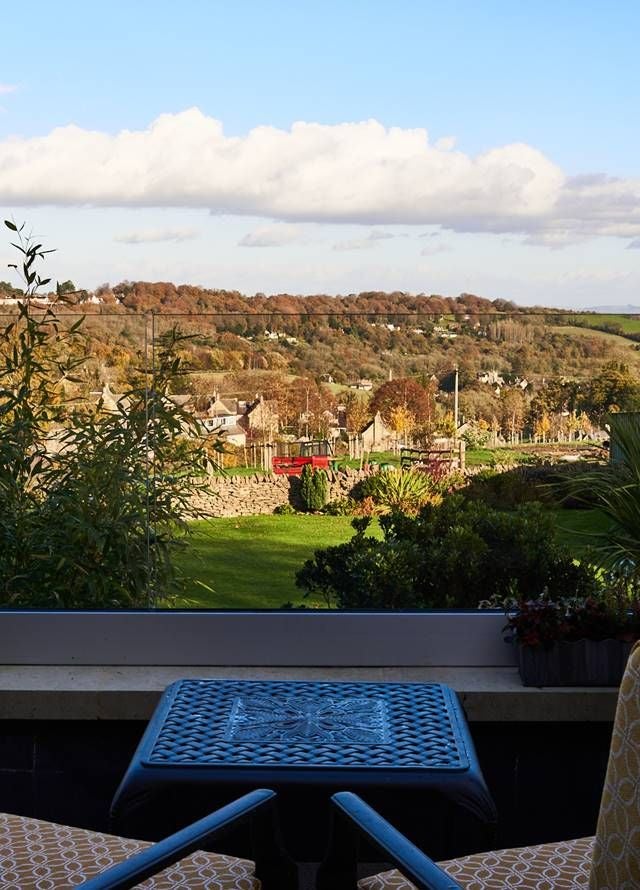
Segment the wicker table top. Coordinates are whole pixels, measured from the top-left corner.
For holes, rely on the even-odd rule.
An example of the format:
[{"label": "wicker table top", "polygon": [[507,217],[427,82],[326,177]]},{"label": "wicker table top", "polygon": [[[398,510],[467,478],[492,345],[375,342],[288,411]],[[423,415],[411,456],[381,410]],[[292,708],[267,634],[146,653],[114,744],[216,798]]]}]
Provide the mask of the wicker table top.
[{"label": "wicker table top", "polygon": [[160,704],[157,731],[150,732],[140,761],[146,766],[233,766],[307,767],[311,768],[388,769],[467,770],[469,763],[457,702],[450,689],[438,684],[273,682],[184,680],[172,685]]}]

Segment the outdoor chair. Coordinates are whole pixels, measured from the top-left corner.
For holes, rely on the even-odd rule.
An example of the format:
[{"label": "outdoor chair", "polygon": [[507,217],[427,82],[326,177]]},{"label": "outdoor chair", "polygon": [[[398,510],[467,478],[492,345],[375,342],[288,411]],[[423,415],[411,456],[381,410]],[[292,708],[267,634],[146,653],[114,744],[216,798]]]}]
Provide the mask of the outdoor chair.
[{"label": "outdoor chair", "polygon": [[[583,887],[593,890],[639,890],[640,881],[640,646],[637,642],[631,653],[620,687],[607,770],[595,837],[475,854],[436,864],[356,795],[343,791],[333,796],[333,841],[318,877],[318,890],[432,890],[510,890],[572,890]],[[383,855],[383,860],[395,866],[393,870],[357,880],[358,849],[360,840],[365,840]]]},{"label": "outdoor chair", "polygon": [[[157,843],[129,839],[19,816],[0,814],[0,886],[14,890],[63,890],[80,887],[90,890],[121,890],[139,886],[145,890],[258,890],[293,890],[297,884],[297,868],[281,851],[274,811],[275,792],[263,789],[251,792]],[[236,829],[249,830],[254,861],[202,851],[213,843],[219,844],[220,836]]]}]

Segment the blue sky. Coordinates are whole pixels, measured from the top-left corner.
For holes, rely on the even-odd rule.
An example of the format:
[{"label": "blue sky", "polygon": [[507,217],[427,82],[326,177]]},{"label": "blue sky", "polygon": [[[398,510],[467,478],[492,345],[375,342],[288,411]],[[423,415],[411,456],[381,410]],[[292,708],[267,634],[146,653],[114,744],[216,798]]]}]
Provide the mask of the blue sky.
[{"label": "blue sky", "polygon": [[[53,275],[89,287],[126,278],[165,279],[245,290],[343,293],[374,288],[455,294],[466,290],[525,303],[579,306],[640,303],[640,141],[638,36],[640,5],[634,2],[409,2],[198,2],[194,0],[96,4],[63,1],[3,9],[5,44],[0,62],[0,211],[27,222],[57,250]],[[0,262],[12,259],[0,244]]]}]

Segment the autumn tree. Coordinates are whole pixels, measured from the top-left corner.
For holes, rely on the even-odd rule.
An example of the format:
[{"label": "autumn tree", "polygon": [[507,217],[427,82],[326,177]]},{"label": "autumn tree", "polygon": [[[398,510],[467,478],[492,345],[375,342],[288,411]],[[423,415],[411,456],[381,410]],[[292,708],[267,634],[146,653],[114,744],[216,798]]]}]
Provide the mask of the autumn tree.
[{"label": "autumn tree", "polygon": [[358,432],[364,427],[371,416],[371,413],[367,397],[362,393],[355,390],[350,390],[343,394],[341,398],[346,411],[346,427],[349,432]]},{"label": "autumn tree", "polygon": [[485,385],[481,388],[465,389],[460,394],[460,407],[461,415],[467,420],[485,421],[489,423],[498,410],[499,399],[491,387]]},{"label": "autumn tree", "polygon": [[396,441],[401,441],[407,444],[410,436],[416,424],[415,415],[406,407],[402,405],[398,405],[390,410],[389,415],[389,425],[396,435]]},{"label": "autumn tree", "polygon": [[579,408],[584,411],[601,427],[604,422],[608,413],[619,411],[640,411],[640,382],[632,374],[626,364],[616,362],[612,362],[605,365],[597,376],[592,379],[585,391],[580,394],[579,403]]},{"label": "autumn tree", "polygon": [[509,436],[512,442],[516,440],[517,435],[521,432],[524,424],[525,410],[525,398],[522,390],[518,387],[513,387],[502,390],[500,397],[500,419],[503,432]]},{"label": "autumn tree", "polygon": [[308,435],[326,439],[328,431],[329,417],[335,410],[335,398],[328,387],[322,385],[310,378],[297,378],[290,383],[287,389],[286,413],[291,425],[297,424],[299,435]]},{"label": "autumn tree", "polygon": [[399,378],[395,380],[385,382],[375,392],[370,403],[370,412],[373,416],[379,411],[385,422],[390,423],[393,410],[399,408],[409,411],[418,425],[433,421],[435,417],[435,399],[432,393],[411,378]]}]

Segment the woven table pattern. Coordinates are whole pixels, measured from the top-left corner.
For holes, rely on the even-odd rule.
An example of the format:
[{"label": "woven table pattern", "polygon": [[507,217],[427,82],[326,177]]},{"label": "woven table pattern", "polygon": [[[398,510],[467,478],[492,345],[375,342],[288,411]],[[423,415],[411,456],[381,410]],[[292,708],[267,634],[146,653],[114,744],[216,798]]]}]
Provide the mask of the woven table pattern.
[{"label": "woven table pattern", "polygon": [[150,742],[143,763],[155,766],[249,766],[333,768],[395,768],[464,771],[470,766],[450,691],[438,684],[348,683],[182,680],[165,693],[168,699],[163,722]]}]

